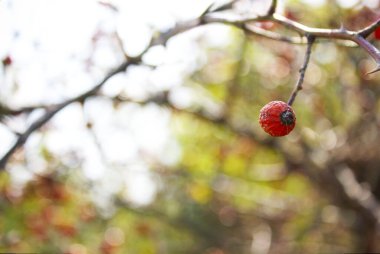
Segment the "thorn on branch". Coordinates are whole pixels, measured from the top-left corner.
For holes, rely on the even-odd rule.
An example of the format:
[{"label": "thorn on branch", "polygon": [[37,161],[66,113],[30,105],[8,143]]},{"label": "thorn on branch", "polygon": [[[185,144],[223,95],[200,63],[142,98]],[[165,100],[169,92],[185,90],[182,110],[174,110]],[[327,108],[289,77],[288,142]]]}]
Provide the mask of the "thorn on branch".
[{"label": "thorn on branch", "polygon": [[339,31],[340,30],[342,32],[347,32],[347,29],[345,28],[343,23],[341,23]]}]

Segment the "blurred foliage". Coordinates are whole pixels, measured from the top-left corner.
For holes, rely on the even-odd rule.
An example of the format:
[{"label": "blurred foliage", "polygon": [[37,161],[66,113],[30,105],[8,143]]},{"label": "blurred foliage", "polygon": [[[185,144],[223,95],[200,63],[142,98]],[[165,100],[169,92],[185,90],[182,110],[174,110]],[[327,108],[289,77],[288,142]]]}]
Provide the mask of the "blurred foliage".
[{"label": "blurred foliage", "polygon": [[[360,183],[364,183],[376,198],[380,197],[379,159],[380,125],[379,74],[365,76],[364,73],[374,66],[361,48],[347,48],[331,42],[321,41],[314,46],[310,66],[306,74],[305,84],[294,105],[298,124],[291,135],[274,141],[261,130],[257,120],[260,108],[271,100],[287,100],[296,82],[305,47],[266,40],[258,37],[246,38],[243,33],[235,28],[229,28],[230,42],[226,47],[211,47],[199,39],[199,46],[206,57],[206,62],[189,75],[183,86],[189,88],[200,100],[188,108],[174,110],[171,115],[172,130],[180,144],[181,158],[175,165],[169,167],[152,161],[150,171],[159,186],[154,200],[148,205],[138,206],[123,200],[123,193],[116,193],[110,197],[106,206],[98,205],[96,201],[96,185],[79,173],[80,162],[69,167],[42,146],[39,152],[47,162],[47,172],[36,176],[23,187],[19,187],[8,173],[0,174],[0,252],[68,253],[72,254],[91,253],[115,254],[120,253],[198,253],[216,254],[239,253],[337,253],[373,250],[380,251],[378,232],[372,228],[360,212],[344,200],[335,197],[329,182],[323,183],[311,176],[344,166],[352,170]],[[373,21],[379,9],[370,10],[366,7],[343,9],[333,0],[319,7],[309,9],[301,1],[287,1],[285,12],[291,18],[311,26],[336,28],[343,24],[352,29],[361,28]],[[227,121],[216,121],[221,111],[226,117]],[[218,105],[217,113],[209,109],[206,105]],[[275,26],[274,31],[288,33],[283,28]],[[11,163],[18,164],[22,156],[18,155]],[[254,136],[244,133],[246,127]],[[238,128],[228,127],[229,122]]]}]

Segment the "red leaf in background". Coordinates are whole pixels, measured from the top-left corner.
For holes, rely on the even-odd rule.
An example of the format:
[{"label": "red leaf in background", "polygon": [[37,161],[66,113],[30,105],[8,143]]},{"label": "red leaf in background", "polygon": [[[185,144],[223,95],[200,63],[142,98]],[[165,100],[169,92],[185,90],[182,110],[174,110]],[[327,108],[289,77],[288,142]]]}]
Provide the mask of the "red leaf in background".
[{"label": "red leaf in background", "polygon": [[285,10],[285,12],[284,16],[289,19],[295,21],[299,21],[299,13],[298,13],[294,11],[289,10]]},{"label": "red leaf in background", "polygon": [[12,59],[9,55],[7,56],[6,57],[2,59],[2,62],[3,66],[8,66],[12,64]]},{"label": "red leaf in background", "polygon": [[276,26],[276,24],[270,21],[262,21],[264,22],[260,22],[259,26],[264,29],[267,30],[273,30]]},{"label": "red leaf in background", "polygon": [[60,232],[63,236],[70,237],[74,236],[77,232],[77,230],[75,226],[74,225],[66,224],[57,224],[55,226],[58,232]]}]

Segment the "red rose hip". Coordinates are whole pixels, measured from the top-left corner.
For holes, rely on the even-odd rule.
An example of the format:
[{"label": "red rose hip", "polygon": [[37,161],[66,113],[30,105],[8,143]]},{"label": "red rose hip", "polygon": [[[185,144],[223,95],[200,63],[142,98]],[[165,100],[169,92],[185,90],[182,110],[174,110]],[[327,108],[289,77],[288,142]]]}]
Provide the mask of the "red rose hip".
[{"label": "red rose hip", "polygon": [[261,126],[264,130],[266,132],[272,136],[278,137],[279,136],[284,136],[288,134],[292,131],[295,126],[296,121],[296,117],[294,112],[292,108],[286,103],[281,101],[272,101],[267,104],[260,110],[260,114],[259,121]]}]

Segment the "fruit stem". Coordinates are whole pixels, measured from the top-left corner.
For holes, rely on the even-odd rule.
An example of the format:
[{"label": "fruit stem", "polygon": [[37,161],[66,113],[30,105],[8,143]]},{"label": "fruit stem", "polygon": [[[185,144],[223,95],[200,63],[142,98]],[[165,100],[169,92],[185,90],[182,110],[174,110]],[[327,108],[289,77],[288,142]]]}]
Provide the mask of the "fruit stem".
[{"label": "fruit stem", "polygon": [[315,40],[315,37],[312,35],[308,34],[306,35],[307,39],[307,49],[305,55],[303,64],[299,71],[300,75],[298,80],[292,93],[287,103],[287,104],[291,106],[293,103],[298,93],[298,91],[302,90],[303,87],[302,86],[307,68],[310,60],[311,50],[313,44]]}]

